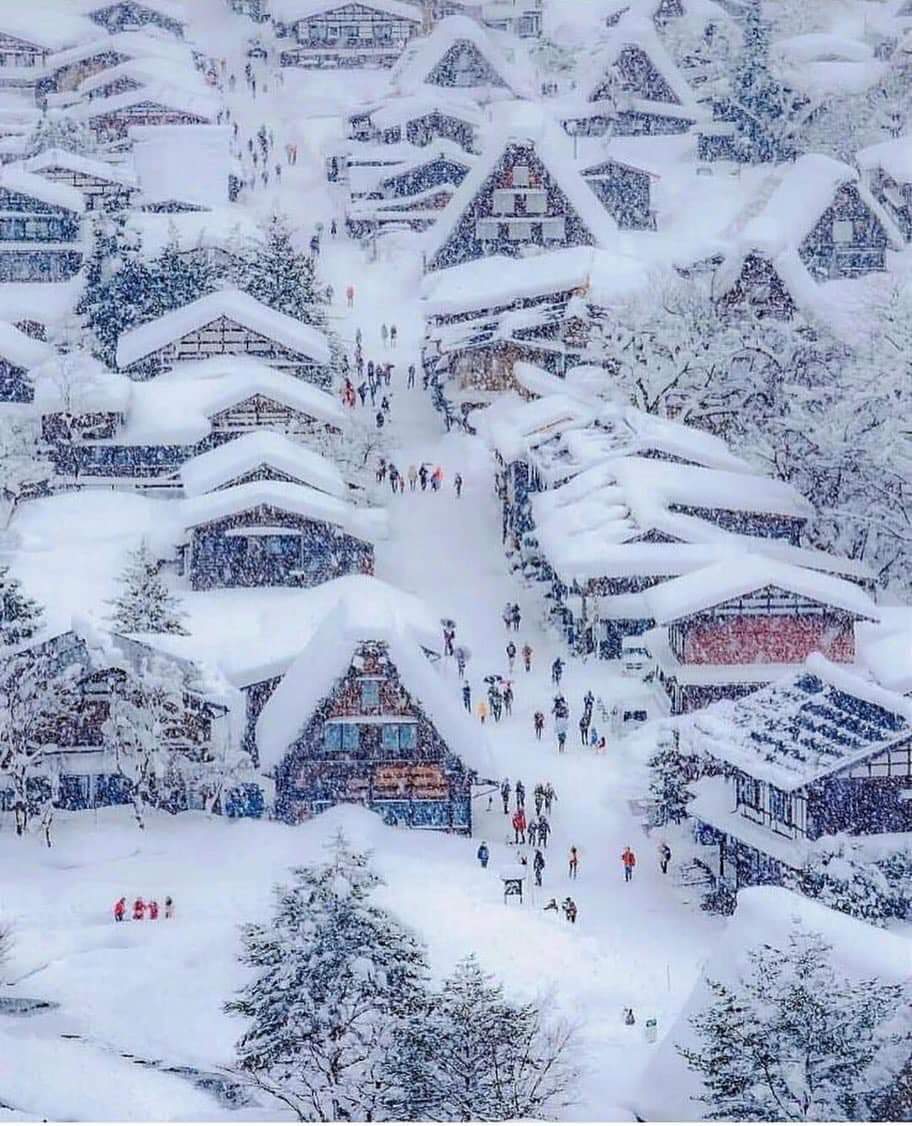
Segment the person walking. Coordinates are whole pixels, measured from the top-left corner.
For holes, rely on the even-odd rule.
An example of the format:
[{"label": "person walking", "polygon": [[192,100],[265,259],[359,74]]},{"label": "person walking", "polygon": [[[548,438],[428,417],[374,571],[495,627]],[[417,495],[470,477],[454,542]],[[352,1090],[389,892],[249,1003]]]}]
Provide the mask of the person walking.
[{"label": "person walking", "polygon": [[113,909],[113,913],[115,921],[119,922],[124,920],[126,908],[126,897],[122,896],[115,904]]},{"label": "person walking", "polygon": [[667,873],[670,860],[672,855],[671,850],[667,842],[663,841],[658,845],[658,852],[660,869],[663,875]]},{"label": "person walking", "polygon": [[532,865],[536,886],[542,887],[542,878],[543,872],[546,866],[546,862],[540,850],[536,849],[534,856]]},{"label": "person walking", "polygon": [[527,643],[523,645],[522,654],[524,668],[527,673],[531,671],[531,665],[533,653],[532,647]]},{"label": "person walking", "polygon": [[544,789],[544,794],[545,810],[546,814],[550,815],[552,811],[552,803],[558,798],[552,784],[547,782]]},{"label": "person walking", "polygon": [[142,897],[139,897],[134,901],[132,917],[134,921],[142,921],[144,918],[146,906]]},{"label": "person walking", "polygon": [[565,917],[572,925],[576,923],[578,912],[577,906],[572,898],[568,897],[563,901],[562,907],[563,906]]},{"label": "person walking", "polygon": [[552,664],[551,673],[552,671],[552,683],[557,686],[560,684],[561,679],[564,667],[564,663],[560,657],[557,657]]},{"label": "person walking", "polygon": [[384,348],[388,348],[388,343],[389,331],[386,324],[382,323],[380,332],[382,344]]},{"label": "person walking", "polygon": [[[557,740],[559,753],[563,753],[565,749],[566,739],[566,727],[562,726],[557,731]],[[559,722],[564,723],[564,720]]]},{"label": "person walking", "polygon": [[376,426],[378,430],[382,430],[384,423],[384,417],[382,411],[378,411],[376,414],[375,419]]},{"label": "person walking", "polygon": [[489,712],[488,704],[482,699],[477,702],[476,711],[479,719],[482,725],[484,725]]},{"label": "person walking", "polygon": [[548,844],[548,840],[551,830],[550,824],[544,814],[538,818],[538,836],[540,845],[546,848]]},{"label": "person walking", "polygon": [[164,919],[172,919],[174,916],[174,905],[172,897],[170,895],[166,897],[164,907]]},{"label": "person walking", "polygon": [[390,326],[389,336],[390,342],[390,346],[395,349],[397,342],[397,335],[398,337],[397,329],[395,324]]},{"label": "person walking", "polygon": [[482,869],[488,868],[487,867],[490,855],[486,842],[482,841],[477,851],[476,856],[480,863]]},{"label": "person walking", "polygon": [[427,487],[428,479],[429,474],[426,465],[422,463],[418,471],[418,475],[422,492],[426,491]]},{"label": "person walking", "polygon": [[505,650],[508,661],[508,665],[509,673],[512,674],[514,670],[514,665],[517,652],[515,643],[511,640],[506,646]]},{"label": "person walking", "polygon": [[541,816],[543,804],[544,804],[544,792],[542,784],[538,783],[535,787],[533,792],[536,816]]},{"label": "person walking", "polygon": [[508,717],[512,715],[512,705],[514,697],[512,685],[509,681],[505,684],[502,695],[505,713]]},{"label": "person walking", "polygon": [[535,733],[537,740],[541,741],[544,724],[544,714],[540,711],[535,711],[533,719]]},{"label": "person walking", "polygon": [[153,899],[149,901],[148,906],[149,916],[150,920],[155,921],[159,918],[159,906],[157,901]]},{"label": "person walking", "polygon": [[407,381],[407,389],[413,389],[415,386],[416,368],[414,362],[408,366]]},{"label": "person walking", "polygon": [[537,843],[538,831],[538,824],[536,820],[531,820],[527,826],[527,836],[529,845],[534,847]]},{"label": "person walking", "polygon": [[511,622],[513,630],[517,633],[520,629],[522,615],[519,604],[515,603],[512,608],[511,617]]},{"label": "person walking", "polygon": [[514,830],[514,844],[525,844],[525,839],[526,821],[525,814],[522,808],[517,808],[512,818],[512,826]]},{"label": "person walking", "polygon": [[465,674],[468,657],[468,651],[462,646],[458,646],[455,650],[454,654],[456,659],[459,678],[464,678]]},{"label": "person walking", "polygon": [[435,468],[431,476],[432,492],[438,492],[441,488],[443,477],[443,472],[442,467],[438,465]]},{"label": "person walking", "polygon": [[587,746],[588,742],[589,718],[584,711],[579,721],[580,739],[581,745]]},{"label": "person walking", "polygon": [[454,486],[458,500],[460,498],[463,485],[463,479],[460,473],[457,472],[454,477]]},{"label": "person walking", "polygon": [[569,869],[569,878],[573,879],[577,879],[579,856],[577,846],[571,846],[568,859]]},{"label": "person walking", "polygon": [[508,814],[509,810],[509,802],[511,790],[509,779],[505,778],[501,785],[500,791],[503,804],[503,810],[504,814]]},{"label": "person walking", "polygon": [[349,309],[353,308],[355,293],[355,289],[353,285],[349,284],[346,288],[346,296],[347,306]]},{"label": "person walking", "polygon": [[389,467],[389,481],[392,493],[395,494],[398,490],[398,485],[399,473],[397,467],[392,464]]},{"label": "person walking", "polygon": [[517,780],[515,787],[515,793],[516,807],[524,809],[525,793],[525,788],[521,780]]},{"label": "person walking", "polygon": [[338,231],[337,221],[336,221],[335,217],[331,220],[330,233],[332,238],[336,238]]},{"label": "person walking", "polygon": [[624,869],[624,876],[625,882],[632,882],[633,872],[636,865],[636,856],[628,844],[621,855],[622,862]]},{"label": "person walking", "polygon": [[464,707],[467,712],[471,713],[471,688],[467,681],[462,686],[462,696]]}]

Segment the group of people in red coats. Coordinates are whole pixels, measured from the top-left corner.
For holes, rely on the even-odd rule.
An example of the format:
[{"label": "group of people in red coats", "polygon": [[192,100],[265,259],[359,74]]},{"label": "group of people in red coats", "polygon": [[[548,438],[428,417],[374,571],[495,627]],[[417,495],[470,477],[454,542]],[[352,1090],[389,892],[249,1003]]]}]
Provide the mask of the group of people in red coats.
[{"label": "group of people in red coats", "polygon": [[[154,921],[159,918],[160,909],[157,900],[151,898],[147,903],[141,896],[134,900],[132,915],[132,920],[141,921],[145,919],[147,914],[149,919]],[[114,905],[113,912],[115,921],[125,921],[127,910],[126,896],[122,896]],[[172,896],[166,896],[164,903],[164,918],[169,919],[174,917],[174,906]]]}]

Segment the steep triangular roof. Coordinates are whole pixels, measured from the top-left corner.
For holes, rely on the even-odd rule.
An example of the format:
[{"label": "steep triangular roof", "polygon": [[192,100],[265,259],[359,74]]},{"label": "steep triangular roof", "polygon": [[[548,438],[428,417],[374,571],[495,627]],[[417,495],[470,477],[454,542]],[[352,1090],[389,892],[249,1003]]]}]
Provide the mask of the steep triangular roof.
[{"label": "steep triangular roof", "polygon": [[334,463],[320,454],[274,431],[262,430],[250,432],[189,459],[181,467],[180,473],[186,497],[202,495],[228,485],[247,473],[263,468],[269,468],[317,490],[342,499],[349,495],[346,483]]},{"label": "steep triangular roof", "polygon": [[554,249],[578,245],[605,246],[618,230],[615,222],[573,164],[569,150],[569,139],[553,124],[540,115],[518,114],[511,112],[524,103],[510,103],[489,140],[485,153],[462,183],[428,235],[425,250],[428,270],[432,270],[487,256],[474,237],[466,234],[464,224],[475,218],[488,217],[480,205],[509,175],[514,166],[524,165],[543,183],[549,183],[563,198],[566,216],[572,220],[572,227]]},{"label": "steep triangular roof", "polygon": [[398,92],[411,94],[428,87],[454,91],[479,99],[532,97],[532,89],[521,69],[509,61],[492,36],[474,21],[464,16],[454,15],[440,21],[431,34],[414,41],[402,55],[391,75],[391,87]]}]

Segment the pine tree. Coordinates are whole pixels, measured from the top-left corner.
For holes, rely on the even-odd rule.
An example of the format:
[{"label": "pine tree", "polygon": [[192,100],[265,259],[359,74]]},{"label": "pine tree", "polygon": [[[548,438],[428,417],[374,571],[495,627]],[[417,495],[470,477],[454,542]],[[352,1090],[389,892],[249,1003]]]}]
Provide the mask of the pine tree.
[{"label": "pine tree", "polygon": [[186,635],[188,631],[183,624],[185,616],[177,600],[160,575],[160,565],[151,553],[147,544],[144,540],[137,549],[129,555],[127,566],[120,576],[121,593],[108,603],[115,608],[110,620],[116,629],[124,633],[165,633]]},{"label": "pine tree", "polygon": [[668,732],[660,737],[655,753],[648,762],[650,773],[650,797],[654,803],[653,820],[655,825],[678,824],[687,818],[687,806],[694,796],[687,786],[701,776],[700,758],[682,752],[676,732]]},{"label": "pine tree", "polygon": [[804,867],[793,879],[795,889],[810,897],[818,899],[829,907],[882,927],[890,918],[905,918],[910,902],[912,855],[903,849],[875,861],[866,857],[863,842],[841,835],[818,845]]},{"label": "pine tree", "polygon": [[189,255],[181,252],[177,233],[172,223],[168,242],[161,252],[147,264],[149,276],[149,289],[146,295],[146,316],[157,316],[183,306],[215,290],[219,280],[216,272],[203,255]]},{"label": "pine tree", "polygon": [[24,156],[32,156],[54,148],[80,155],[91,155],[97,153],[98,145],[94,134],[88,125],[75,119],[64,111],[51,109],[46,110],[25,142]]},{"label": "pine tree", "polygon": [[294,883],[276,889],[276,914],[269,924],[245,926],[243,963],[257,970],[257,975],[226,1008],[251,1022],[237,1045],[237,1065],[242,1072],[293,1110],[301,1121],[366,1120],[379,1117],[394,1081],[387,1060],[406,1019],[426,1007],[426,961],[423,947],[392,915],[372,902],[372,894],[383,881],[370,867],[367,855],[352,850],[341,834],[332,841],[327,863],[293,870]]},{"label": "pine tree", "polygon": [[238,286],[257,300],[270,307],[308,324],[323,328],[325,324],[325,294],[318,290],[312,258],[295,249],[287,220],[282,216],[277,215],[272,217],[261,241],[246,250],[237,278]]},{"label": "pine tree", "polygon": [[427,1011],[414,1018],[398,1041],[391,1068],[397,1079],[396,1096],[388,1106],[392,1117],[414,1120],[449,1121],[495,1121],[551,1117],[570,1104],[579,1073],[568,1061],[574,1046],[573,1030],[567,1025],[546,1026],[539,1003],[514,1004],[505,998],[502,986],[484,972],[473,955],[460,962],[452,975],[444,982]]},{"label": "pine tree", "polygon": [[749,952],[750,972],[731,985],[708,979],[713,1004],[690,1019],[700,1043],[696,1048],[676,1046],[692,1070],[700,1073],[706,1093],[698,1099],[708,1107],[705,1117],[712,1120],[740,1119],[762,1121],[872,1120],[874,1107],[908,1062],[912,1046],[912,1028],[908,1020],[909,993],[905,984],[887,984],[879,980],[857,981],[836,973],[830,960],[831,948],[818,933],[795,930],[783,951],[765,945]]},{"label": "pine tree", "polygon": [[32,638],[41,627],[43,622],[41,606],[23,592],[20,581],[10,575],[8,566],[0,565],[0,647],[17,645]]}]

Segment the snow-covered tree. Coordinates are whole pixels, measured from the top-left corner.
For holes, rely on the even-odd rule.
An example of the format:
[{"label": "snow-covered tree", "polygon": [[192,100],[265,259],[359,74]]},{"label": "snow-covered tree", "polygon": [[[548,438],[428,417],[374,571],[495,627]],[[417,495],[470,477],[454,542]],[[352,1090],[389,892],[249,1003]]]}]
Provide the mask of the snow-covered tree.
[{"label": "snow-covered tree", "polygon": [[8,566],[0,564],[0,649],[18,645],[32,638],[41,627],[43,623],[42,609],[37,602],[25,594],[20,581],[10,574]]},{"label": "snow-covered tree", "polygon": [[303,322],[320,327],[325,325],[325,291],[317,286],[313,259],[295,248],[289,223],[284,216],[274,215],[264,231],[261,240],[247,247],[237,277],[238,286],[260,302]]},{"label": "snow-covered tree", "polygon": [[794,888],[803,894],[818,899],[830,907],[882,927],[890,918],[905,918],[912,906],[912,850],[898,850],[892,855],[875,860],[865,855],[864,844],[860,840],[842,835],[820,843],[813,851],[804,867],[794,878]]},{"label": "snow-covered tree", "polygon": [[37,426],[30,420],[0,414],[0,527],[7,529],[20,503],[28,497],[34,495],[53,476],[54,468],[44,456],[39,446]]},{"label": "snow-covered tree", "polygon": [[144,539],[138,548],[130,553],[127,564],[120,577],[120,592],[109,604],[114,608],[110,619],[115,629],[125,633],[165,633],[186,635],[185,615],[175,595],[170,591],[161,574],[161,565],[151,552],[147,543]]},{"label": "snow-covered tree", "polygon": [[177,231],[172,221],[169,230],[169,240],[162,251],[148,262],[149,280],[144,316],[148,317],[157,316],[185,305],[216,290],[223,279],[205,255],[184,253],[181,249]]},{"label": "snow-covered tree", "polygon": [[245,926],[243,963],[253,968],[257,975],[226,1008],[251,1023],[237,1045],[237,1068],[285,1104],[303,1121],[366,1120],[381,1117],[394,1080],[387,1061],[406,1020],[426,1007],[426,962],[423,947],[394,917],[371,900],[382,880],[371,868],[368,855],[354,851],[341,834],[331,842],[328,862],[293,870],[294,883],[276,889],[276,914],[268,924]]},{"label": "snow-covered tree", "polygon": [[109,713],[101,728],[106,750],[119,774],[129,783],[135,818],[139,827],[144,829],[144,812],[149,807],[159,807],[174,812],[181,807],[181,794],[188,774],[194,771],[203,751],[206,723],[198,708],[192,705],[188,696],[185,672],[177,662],[153,653],[134,665],[129,664],[112,676],[109,686]]},{"label": "snow-covered tree", "polygon": [[77,154],[91,155],[97,152],[98,146],[95,135],[88,125],[76,119],[63,110],[49,109],[44,112],[25,143],[24,156],[32,156],[51,149],[60,149]]},{"label": "snow-covered tree", "polygon": [[784,950],[764,945],[749,952],[750,970],[732,984],[707,979],[713,1002],[690,1020],[697,1037],[697,1047],[677,1046],[690,1068],[700,1074],[706,1093],[698,1100],[707,1106],[703,1116],[711,1120],[738,1119],[756,1121],[872,1120],[874,1107],[907,1063],[912,1052],[912,1024],[909,1020],[910,996],[906,986],[874,980],[861,981],[839,974],[831,962],[832,947],[817,933],[795,929]]},{"label": "snow-covered tree", "polygon": [[398,1080],[398,1091],[389,1108],[394,1118],[440,1121],[498,1121],[554,1117],[573,1102],[579,1074],[572,1061],[575,1054],[574,1032],[570,1024],[547,1024],[541,1002],[513,1003],[505,997],[502,986],[484,973],[474,955],[462,960],[431,1001],[430,1009],[411,1022],[397,1042],[392,1069]]},{"label": "snow-covered tree", "polygon": [[706,768],[697,754],[688,753],[682,748],[678,734],[674,729],[660,732],[655,752],[648,762],[650,777],[649,791],[651,800],[655,803],[653,809],[653,823],[657,826],[682,823],[687,818],[687,804],[695,797],[687,786],[700,778]]},{"label": "snow-covered tree", "polygon": [[10,652],[0,657],[0,774],[9,778],[12,789],[17,835],[23,835],[34,817],[41,818],[54,802],[56,773],[54,751],[71,744],[65,736],[70,726],[76,721],[78,666],[64,664],[52,648],[33,652]]}]

